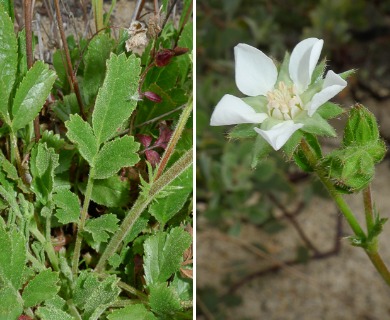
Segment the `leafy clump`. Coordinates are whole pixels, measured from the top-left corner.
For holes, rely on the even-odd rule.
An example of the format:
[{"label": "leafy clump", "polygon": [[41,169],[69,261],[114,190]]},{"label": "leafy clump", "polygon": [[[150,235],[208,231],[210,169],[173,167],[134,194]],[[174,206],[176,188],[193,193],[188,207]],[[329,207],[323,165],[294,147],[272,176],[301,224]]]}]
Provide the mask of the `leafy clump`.
[{"label": "leafy clump", "polygon": [[[127,51],[125,44],[130,35],[123,29],[116,35],[109,20],[115,1],[103,20],[103,1],[93,1],[95,26],[100,31],[87,38],[69,36],[55,52],[48,51],[52,65],[40,60],[33,62],[34,42],[29,28],[14,34],[13,7],[6,1],[7,6],[0,5],[0,246],[0,319],[14,320],[21,319],[65,320],[78,319],[188,319],[192,313],[192,289],[191,272],[184,278],[179,271],[184,267],[191,270],[191,235],[184,229],[192,224],[192,126],[190,120],[192,109],[192,44],[191,1],[184,0],[182,16],[178,24],[169,17],[172,8],[164,0],[162,8],[155,8],[154,12],[168,16],[157,32],[148,34],[146,46],[135,52]],[[175,53],[164,65],[158,64],[160,54],[167,51]],[[145,144],[142,137],[147,137],[155,143]],[[150,17],[160,23],[160,18],[153,13]],[[65,37],[61,28],[59,34]],[[53,11],[52,16],[60,17]]]}]

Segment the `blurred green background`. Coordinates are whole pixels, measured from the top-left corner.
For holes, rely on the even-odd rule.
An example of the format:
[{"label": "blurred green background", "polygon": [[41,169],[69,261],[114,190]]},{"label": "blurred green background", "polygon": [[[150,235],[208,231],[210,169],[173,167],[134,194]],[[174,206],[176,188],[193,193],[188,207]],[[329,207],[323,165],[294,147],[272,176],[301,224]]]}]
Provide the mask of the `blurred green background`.
[{"label": "blurred green background", "polygon": [[[204,232],[216,231],[231,236],[240,236],[243,224],[251,224],[268,233],[279,233],[290,224],[275,216],[276,204],[300,203],[304,206],[311,202],[314,196],[327,197],[326,193],[317,182],[286,161],[281,153],[275,153],[257,166],[256,170],[251,169],[253,141],[227,141],[226,134],[231,128],[225,127],[210,127],[209,122],[212,110],[225,93],[242,96],[236,87],[234,80],[234,62],[233,47],[240,42],[257,47],[269,56],[281,61],[286,51],[290,52],[299,41],[308,37],[317,37],[325,40],[321,58],[327,57],[329,68],[338,73],[354,68],[359,70],[349,81],[349,86],[334,100],[346,107],[357,101],[367,104],[379,118],[384,138],[390,137],[390,123],[387,119],[390,88],[390,1],[335,0],[307,1],[280,0],[266,1],[232,0],[218,1],[197,0],[197,7],[197,147],[197,188],[198,240]],[[225,292],[211,286],[201,286],[198,291],[199,302],[197,315],[202,319],[229,319],[229,307],[240,308],[243,303],[240,293],[226,294],[232,283],[229,276],[224,278]],[[306,262],[310,255],[310,248],[296,244],[296,261]],[[201,279],[203,269],[198,267],[197,277]],[[261,250],[268,251],[260,244],[256,244]],[[332,146],[338,142],[324,142]]]}]

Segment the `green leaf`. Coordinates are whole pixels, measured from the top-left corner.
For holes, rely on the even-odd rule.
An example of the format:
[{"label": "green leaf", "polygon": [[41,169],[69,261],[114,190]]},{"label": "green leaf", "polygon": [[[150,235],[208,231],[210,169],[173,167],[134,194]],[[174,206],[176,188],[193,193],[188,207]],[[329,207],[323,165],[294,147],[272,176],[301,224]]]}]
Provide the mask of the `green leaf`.
[{"label": "green leaf", "polygon": [[85,63],[83,82],[83,90],[84,96],[88,104],[93,101],[97,94],[98,90],[101,86],[103,82],[105,76],[106,70],[106,61],[109,57],[112,47],[112,43],[113,41],[108,34],[100,34],[95,37],[94,36],[88,46],[84,61]]},{"label": "green leaf", "polygon": [[22,233],[15,229],[7,232],[0,224],[0,282],[1,284],[11,288],[16,291],[20,289],[22,285],[23,281],[23,276],[25,268],[26,258],[26,252],[25,241],[24,237]]},{"label": "green leaf", "polygon": [[9,122],[9,115],[8,106],[9,96],[12,90],[16,76],[18,59],[17,48],[17,40],[14,31],[14,25],[7,13],[0,9],[0,98],[0,114],[4,121]]},{"label": "green leaf", "polygon": [[138,151],[140,144],[134,141],[134,137],[128,136],[123,136],[125,137],[115,139],[104,144],[102,148],[97,155],[95,162],[95,179],[104,179],[109,177],[113,175],[117,172],[123,167],[127,167],[132,166],[137,163],[140,159],[136,152]]},{"label": "green leaf", "polygon": [[46,269],[34,277],[27,285],[23,291],[22,299],[24,299],[24,303],[25,307],[31,307],[37,305],[46,300],[52,299],[56,295],[60,288],[57,284],[59,277],[57,272],[54,272],[48,269]]},{"label": "green leaf", "polygon": [[343,109],[339,106],[336,104],[330,102],[326,102],[326,103],[319,107],[317,111],[315,112],[317,113],[323,118],[327,120],[330,119],[334,118],[344,113],[344,109]]},{"label": "green leaf", "polygon": [[68,120],[69,120],[71,114],[74,114],[79,112],[79,108],[77,100],[75,93],[70,93],[70,94],[63,97],[63,101],[57,100],[53,106],[52,108],[55,114],[60,120],[64,122]]},{"label": "green leaf", "polygon": [[36,314],[43,320],[74,320],[75,318],[59,308],[52,306],[46,306],[44,307],[39,307],[37,310]]},{"label": "green leaf", "polygon": [[[115,175],[107,179],[99,179],[94,181],[91,199],[98,204],[108,207],[122,207],[126,205],[129,201],[129,194],[130,184],[128,180],[122,181],[120,177]],[[86,185],[84,183],[82,192],[85,192]]]},{"label": "green leaf", "polygon": [[325,136],[336,137],[337,135],[334,129],[327,121],[322,118],[319,114],[315,113],[312,117],[305,117],[301,119],[296,119],[297,123],[302,123],[304,126],[300,129],[303,131],[316,135]]},{"label": "green leaf", "polygon": [[53,195],[53,200],[58,209],[56,211],[55,215],[58,219],[61,224],[66,224],[78,221],[80,214],[80,206],[78,197],[72,192],[70,190],[64,189]]},{"label": "green leaf", "polygon": [[67,135],[70,140],[78,146],[78,149],[83,158],[93,167],[94,162],[94,158],[98,151],[98,146],[93,132],[91,127],[88,122],[84,121],[79,115],[71,115],[70,120],[65,123],[65,126],[68,128]]},{"label": "green leaf", "polygon": [[73,300],[76,306],[82,310],[84,310],[82,317],[83,320],[97,320],[100,316],[117,298],[120,292],[121,291],[117,285],[118,281],[117,277],[112,275],[107,277],[101,281],[98,278],[97,274],[92,272],[82,271],[77,279],[76,286],[74,290]]},{"label": "green leaf", "polygon": [[157,283],[149,286],[150,292],[149,299],[149,303],[152,310],[158,314],[165,315],[172,315],[176,311],[180,311],[181,307],[180,302],[176,293],[169,287],[168,288],[166,283]]},{"label": "green leaf", "polygon": [[24,29],[18,33],[18,64],[17,77],[17,81],[20,82],[25,76],[28,70],[27,63],[26,42],[26,36],[25,29]]},{"label": "green leaf", "polygon": [[138,87],[140,68],[140,60],[133,55],[128,58],[123,54],[117,56],[112,53],[107,63],[107,73],[103,85],[100,89],[97,97],[92,118],[93,129],[97,140],[98,145],[106,141],[114,135],[124,122],[129,118],[137,103]]},{"label": "green leaf", "polygon": [[30,170],[32,177],[33,177],[31,185],[34,192],[42,203],[45,204],[53,190],[54,180],[54,169],[58,166],[58,162],[59,156],[55,152],[53,148],[47,148],[46,144],[40,143],[33,148],[31,153]]},{"label": "green leaf", "polygon": [[174,180],[161,191],[164,192],[168,192],[168,196],[158,199],[151,204],[149,208],[149,212],[163,225],[169,221],[184,205],[189,195],[192,191],[192,166],[184,171]]},{"label": "green leaf", "polygon": [[256,168],[260,159],[260,161],[266,157],[272,150],[272,148],[268,142],[258,134],[257,135],[254,145],[251,165],[252,169]]},{"label": "green leaf", "polygon": [[152,312],[148,311],[144,305],[142,304],[133,304],[135,305],[130,305],[125,307],[125,308],[115,310],[112,313],[108,315],[108,319],[111,320],[135,319],[140,320],[157,320],[157,319]]},{"label": "green leaf", "polygon": [[134,240],[142,231],[143,230],[147,227],[150,216],[145,211],[136,221],[130,231],[123,240],[124,244],[127,244]]},{"label": "green leaf", "polygon": [[0,290],[0,319],[9,320],[9,319],[16,320],[21,315],[23,311],[23,307],[22,302],[18,297],[17,291],[13,288],[6,286],[1,285]]},{"label": "green leaf", "polygon": [[237,124],[228,134],[229,139],[237,139],[254,138],[258,136],[258,133],[253,129],[258,126],[255,124]]},{"label": "green leaf", "polygon": [[171,230],[170,233],[160,232],[155,235],[150,237],[145,241],[144,246],[145,255],[144,258],[145,280],[148,285],[158,282],[165,282],[171,275],[179,270],[181,265],[183,252],[190,246],[192,239],[190,234],[181,228],[178,227]]},{"label": "green leaf", "polygon": [[48,96],[51,90],[56,77],[55,71],[49,70],[48,66],[41,61],[37,61],[27,73],[25,77],[22,81],[16,92],[12,108],[12,128],[14,132],[26,126],[30,122],[34,120],[40,111]]},{"label": "green leaf", "polygon": [[119,220],[117,218],[114,214],[104,214],[98,218],[92,219],[87,219],[84,230],[92,235],[95,242],[99,243],[103,242],[107,242],[109,238],[109,233],[115,233],[118,229],[118,224]]},{"label": "green leaf", "polygon": [[4,9],[4,11],[9,15],[7,16],[11,17],[12,21],[14,21],[14,12],[13,1],[9,0],[0,0],[0,8]]}]

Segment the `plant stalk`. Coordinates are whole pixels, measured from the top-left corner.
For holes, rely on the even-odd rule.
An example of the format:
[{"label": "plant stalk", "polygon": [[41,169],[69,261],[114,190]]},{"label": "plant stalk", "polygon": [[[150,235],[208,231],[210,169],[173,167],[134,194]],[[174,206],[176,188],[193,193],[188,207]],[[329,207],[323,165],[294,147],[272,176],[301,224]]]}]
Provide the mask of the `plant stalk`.
[{"label": "plant stalk", "polygon": [[[341,195],[336,189],[333,184],[323,171],[318,166],[318,160],[308,143],[303,139],[301,142],[301,148],[312,167],[315,168],[315,171],[321,181],[327,189],[329,193],[346,219],[356,236],[362,239],[367,239],[366,235],[360,225],[350,208]],[[376,248],[374,250],[363,248],[374,266],[385,282],[390,286],[390,273]],[[365,207],[367,204],[366,211],[366,220],[368,215],[370,220],[372,217],[372,205],[370,192],[366,191],[367,194],[364,197]],[[370,196],[368,198],[368,192]]]},{"label": "plant stalk", "polygon": [[80,220],[78,225],[75,246],[73,255],[72,266],[72,273],[77,275],[78,270],[78,266],[80,255],[82,240],[82,233],[84,230],[85,224],[87,217],[89,204],[91,199],[94,181],[95,169],[91,167],[90,171],[86,189],[84,201]]},{"label": "plant stalk", "polygon": [[367,232],[368,232],[373,229],[372,228],[374,224],[374,213],[373,209],[371,193],[371,188],[369,184],[363,191],[363,200],[365,211],[365,215],[367,228]]},{"label": "plant stalk", "polygon": [[80,111],[81,117],[82,115],[83,120],[86,120],[86,116],[79,87],[77,79],[73,70],[68,45],[66,39],[65,33],[63,27],[62,17],[60,11],[59,0],[54,0],[55,7],[57,19],[57,22],[63,46],[65,53],[67,72],[71,80],[70,86],[73,88],[77,99]]},{"label": "plant stalk", "polygon": [[147,195],[140,195],[123,221],[118,231],[114,234],[102,255],[95,269],[96,272],[101,273],[105,266],[106,262],[117,250],[123,240],[131,230],[134,224],[142,213],[155,198],[159,192],[192,164],[193,156],[193,150],[190,149],[170,168],[162,175],[158,181],[155,180],[151,182],[151,186]]},{"label": "plant stalk", "polygon": [[193,106],[192,98],[188,102],[186,107],[184,108],[174,132],[161,159],[154,180],[158,180],[162,174],[171,156],[175,149],[176,145],[182,134],[185,128],[187,121],[191,114]]}]

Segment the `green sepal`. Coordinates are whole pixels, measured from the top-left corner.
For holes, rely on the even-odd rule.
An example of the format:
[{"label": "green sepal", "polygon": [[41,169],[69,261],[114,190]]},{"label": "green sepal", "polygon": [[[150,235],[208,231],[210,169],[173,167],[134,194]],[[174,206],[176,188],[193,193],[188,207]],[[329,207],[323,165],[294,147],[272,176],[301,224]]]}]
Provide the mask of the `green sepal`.
[{"label": "green sepal", "polygon": [[228,134],[228,138],[231,139],[242,139],[253,138],[257,136],[258,135],[254,129],[258,125],[254,124],[237,124]]},{"label": "green sepal", "polygon": [[339,74],[340,77],[345,80],[348,78],[358,70],[356,69],[353,69],[349,70]]},{"label": "green sepal", "polygon": [[[313,172],[316,168],[312,167],[309,161],[300,147],[299,146],[293,156],[295,162],[303,171],[308,172]],[[322,152],[321,147],[316,137],[316,136],[306,133],[305,132],[304,137],[309,146],[319,160],[320,159],[322,158]]]},{"label": "green sepal", "polygon": [[301,129],[301,130],[311,134],[322,136],[336,137],[337,135],[333,127],[324,119],[318,114],[314,113],[312,117],[302,116],[304,117],[296,117],[295,121],[304,125]]},{"label": "green sepal", "polygon": [[311,83],[314,83],[319,80],[322,80],[325,72],[326,66],[326,58],[324,58],[315,68],[312,74],[311,81]]},{"label": "green sepal", "polygon": [[356,104],[350,111],[348,120],[344,130],[343,145],[345,146],[358,145],[362,145],[369,144],[375,142],[379,139],[379,131],[376,120],[375,116],[366,108],[360,104]]},{"label": "green sepal", "polygon": [[341,191],[349,193],[359,191],[366,187],[372,180],[374,176],[375,170],[373,158],[371,156],[367,151],[359,147],[350,147],[339,150],[336,150],[327,155],[323,160],[321,166],[328,172],[329,178],[331,178],[337,188]]},{"label": "green sepal", "polygon": [[301,130],[297,130],[288,140],[282,148],[282,149],[287,157],[288,160],[291,160],[293,157],[295,151],[300,143],[303,136],[303,134]]},{"label": "green sepal", "polygon": [[270,144],[262,137],[258,134],[257,135],[253,149],[252,160],[251,165],[252,169],[256,168],[257,164],[263,159],[268,156],[269,153],[273,150]]},{"label": "green sepal", "polygon": [[267,108],[267,104],[268,102],[266,97],[264,96],[256,96],[252,97],[245,97],[240,99],[250,106],[258,113],[266,113],[268,112]]},{"label": "green sepal", "polygon": [[280,66],[276,83],[275,87],[280,82],[284,82],[285,84],[289,86],[292,82],[291,78],[290,77],[289,70],[290,54],[287,52],[286,52],[282,63]]},{"label": "green sepal", "polygon": [[327,120],[332,119],[340,115],[346,111],[339,106],[338,105],[331,102],[326,102],[326,103],[319,107],[316,112],[318,114],[323,118]]}]

